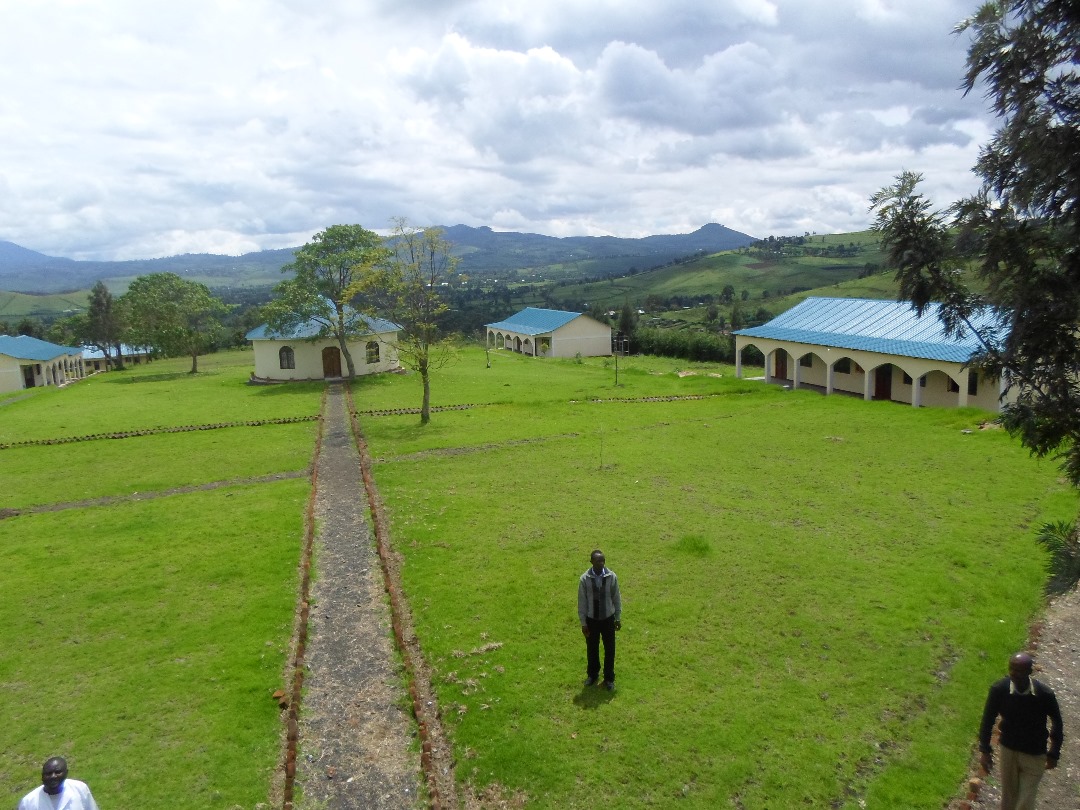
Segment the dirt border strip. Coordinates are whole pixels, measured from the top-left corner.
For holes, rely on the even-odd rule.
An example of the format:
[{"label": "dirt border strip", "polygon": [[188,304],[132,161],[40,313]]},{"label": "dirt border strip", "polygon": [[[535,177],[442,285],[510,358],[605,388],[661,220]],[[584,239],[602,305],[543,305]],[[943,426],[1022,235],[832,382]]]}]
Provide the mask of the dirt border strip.
[{"label": "dirt border strip", "polygon": [[[291,684],[291,694],[279,689],[274,695],[282,709],[288,709],[285,719],[285,740],[280,771],[284,775],[281,790],[281,805],[284,810],[293,810],[299,734],[299,715],[303,691],[306,646],[309,633],[309,602],[315,530],[314,514],[318,480],[318,462],[322,449],[325,421],[322,417],[325,412],[329,388],[324,386],[320,407],[319,423],[310,470],[310,492],[305,512],[303,546],[299,563],[299,593],[289,657],[283,676],[284,683]],[[277,804],[276,783],[272,787],[271,804]]]},{"label": "dirt border strip", "polygon": [[233,486],[241,486],[307,477],[311,472],[305,469],[245,478],[232,479],[178,487],[166,490],[134,493],[127,495],[105,496],[77,501],[35,505],[22,508],[0,508],[0,520],[27,514],[35,514],[111,505],[119,503],[140,501],[213,490]]},{"label": "dirt border strip", "polygon": [[[648,397],[619,397],[603,399],[599,398],[594,398],[586,400],[567,400],[568,404],[578,404],[582,402],[597,403],[642,403],[703,400],[725,396],[721,394],[706,394],[704,395],[675,395]],[[355,417],[361,414],[369,416],[417,415],[421,413],[421,408],[374,409],[370,410],[358,411],[352,406],[350,397],[350,416]],[[431,413],[467,410],[475,408],[494,407],[504,403],[469,403],[449,406],[437,406],[429,408]]]},{"label": "dirt border strip", "polygon": [[428,791],[431,810],[449,810],[457,807],[455,768],[452,747],[441,722],[441,713],[432,684],[432,673],[424,658],[416,638],[408,605],[402,594],[399,563],[391,545],[389,525],[372,473],[372,462],[353,402],[350,387],[344,388],[352,430],[360,457],[361,472],[372,518],[378,552],[391,607],[391,617],[394,636],[408,676],[408,689],[417,723],[421,747],[421,767]]},{"label": "dirt border strip", "polygon": [[0,444],[0,450],[30,446],[54,445],[106,439],[119,439],[171,433],[189,432],[238,427],[288,424],[320,420],[322,415],[288,417],[257,420],[252,420],[179,426],[149,428],[137,430],[43,439],[34,439]]}]

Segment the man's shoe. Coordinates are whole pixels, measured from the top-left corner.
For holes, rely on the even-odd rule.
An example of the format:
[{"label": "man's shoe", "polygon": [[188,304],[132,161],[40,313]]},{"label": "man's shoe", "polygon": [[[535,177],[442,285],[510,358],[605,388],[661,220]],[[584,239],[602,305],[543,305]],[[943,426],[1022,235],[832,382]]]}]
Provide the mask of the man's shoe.
[{"label": "man's shoe", "polygon": [[609,691],[614,691],[615,687],[614,681],[604,681],[601,687]]},{"label": "man's shoe", "polygon": [[583,686],[586,687],[594,686],[597,682],[598,679],[595,677],[589,677],[584,680]]}]

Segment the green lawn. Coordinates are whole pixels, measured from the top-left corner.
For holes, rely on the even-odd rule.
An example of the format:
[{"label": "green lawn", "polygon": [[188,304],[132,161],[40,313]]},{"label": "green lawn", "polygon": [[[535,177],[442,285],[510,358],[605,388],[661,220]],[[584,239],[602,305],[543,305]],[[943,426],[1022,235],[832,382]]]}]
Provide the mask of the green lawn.
[{"label": "green lawn", "polygon": [[[421,390],[415,374],[358,380],[353,391],[404,564],[405,587],[456,746],[459,779],[525,793],[534,808],[592,807],[598,794],[612,807],[681,806],[939,808],[963,779],[983,696],[1041,606],[1043,556],[1032,539],[1038,521],[1075,515],[1077,500],[1050,463],[1035,462],[1001,430],[977,430],[982,412],[922,409],[790,391],[734,379],[731,368],[643,358],[613,360],[538,360],[470,349],[433,377],[434,407],[476,403],[476,408],[436,412],[426,429],[414,414],[370,416],[367,411],[419,407]],[[0,509],[137,493],[145,499],[0,519],[5,565],[0,573],[0,802],[11,804],[35,783],[44,757],[64,753],[104,807],[122,807],[133,795],[150,808],[248,808],[266,800],[281,729],[271,692],[280,686],[295,596],[307,478],[253,484],[254,476],[303,471],[311,460],[315,422],[0,449]],[[308,416],[318,413],[321,385],[247,387],[251,353],[236,352],[200,359],[201,374],[185,375],[188,360],[164,361],[0,404],[0,442],[168,426]],[[575,617],[575,584],[593,547],[603,547],[623,586],[625,605],[615,694],[582,689],[584,648]],[[216,482],[224,486],[207,492],[167,494],[174,488]]]},{"label": "green lawn", "polygon": [[[1051,463],[1037,463],[1001,430],[976,430],[983,412],[923,409],[798,392],[704,374],[679,378],[658,361],[629,361],[623,388],[603,362],[537,361],[496,352],[490,370],[481,352],[466,352],[433,383],[435,405],[470,399],[495,405],[435,414],[427,430],[412,416],[362,417],[404,565],[405,586],[455,739],[461,779],[525,792],[534,807],[590,807],[598,794],[611,806],[780,807],[940,807],[958,788],[966,770],[986,686],[1025,639],[1028,622],[1040,608],[1044,558],[1031,539],[1034,522],[1075,514],[1077,503]],[[581,688],[584,652],[575,614],[575,584],[592,548],[601,547],[622,582],[625,603],[615,695]],[[415,378],[389,377],[357,384],[357,405],[419,404]],[[713,393],[709,399],[658,403],[611,401],[652,392]]]},{"label": "green lawn", "polygon": [[[252,484],[254,476],[304,472],[312,459],[317,422],[305,422],[0,449],[0,509],[138,493],[142,500],[0,519],[0,543],[5,560],[0,577],[0,713],[0,804],[12,805],[39,780],[41,763],[54,753],[68,757],[74,777],[88,781],[102,807],[142,806],[180,808],[252,808],[267,799],[279,754],[280,720],[271,692],[281,687],[294,610],[308,477]],[[318,414],[321,386],[249,388],[250,353],[235,352],[202,359],[203,374],[186,375],[191,360],[164,361],[124,372],[99,375],[63,389],[34,389],[26,399],[0,406],[2,441],[86,435],[108,431]],[[209,483],[224,485],[206,493],[168,494],[173,488]]]}]

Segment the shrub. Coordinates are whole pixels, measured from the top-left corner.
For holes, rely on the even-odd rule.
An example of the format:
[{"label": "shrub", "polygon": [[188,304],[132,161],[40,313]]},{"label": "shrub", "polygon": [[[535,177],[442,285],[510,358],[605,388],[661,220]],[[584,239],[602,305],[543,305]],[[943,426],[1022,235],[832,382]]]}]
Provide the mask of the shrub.
[{"label": "shrub", "polygon": [[1072,590],[1080,579],[1080,539],[1078,535],[1076,521],[1072,521],[1057,521],[1044,523],[1037,534],[1037,539],[1051,554],[1048,566],[1049,577],[1046,587],[1048,594],[1062,594]]}]

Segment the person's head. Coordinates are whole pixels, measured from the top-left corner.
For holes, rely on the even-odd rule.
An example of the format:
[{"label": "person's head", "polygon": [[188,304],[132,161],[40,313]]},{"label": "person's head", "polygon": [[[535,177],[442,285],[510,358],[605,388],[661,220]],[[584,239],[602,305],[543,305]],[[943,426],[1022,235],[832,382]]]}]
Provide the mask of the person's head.
[{"label": "person's head", "polygon": [[603,572],[606,562],[604,553],[601,550],[597,549],[592,551],[590,558],[592,567],[595,573],[599,574]]},{"label": "person's head", "polygon": [[52,757],[43,764],[42,771],[42,782],[45,792],[51,795],[58,794],[61,790],[63,781],[67,778],[68,772],[68,767],[65,759],[61,757]]},{"label": "person's head", "polygon": [[1014,686],[1021,691],[1026,691],[1029,685],[1030,676],[1033,670],[1034,660],[1029,654],[1021,652],[1012,656],[1009,661],[1009,676]]}]

